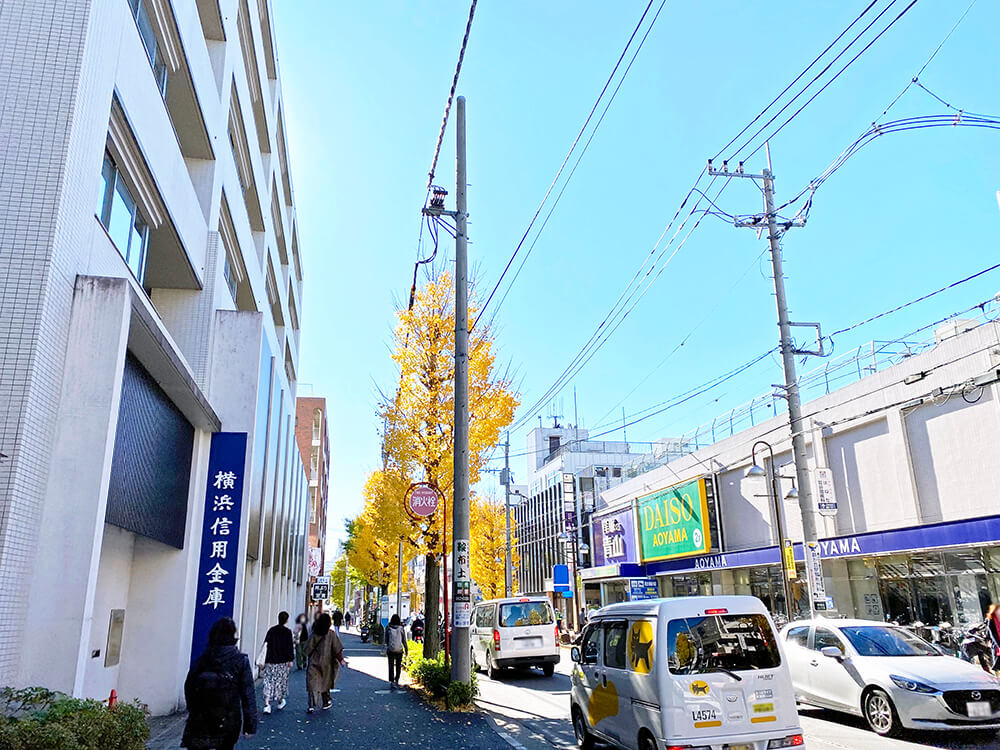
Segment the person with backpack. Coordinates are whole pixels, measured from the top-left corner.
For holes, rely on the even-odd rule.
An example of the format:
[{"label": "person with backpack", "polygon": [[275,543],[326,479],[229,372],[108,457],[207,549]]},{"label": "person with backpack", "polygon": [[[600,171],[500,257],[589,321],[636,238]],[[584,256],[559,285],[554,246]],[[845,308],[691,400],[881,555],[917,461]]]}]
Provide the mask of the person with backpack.
[{"label": "person with backpack", "polygon": [[271,714],[271,700],[279,701],[277,707],[279,711],[286,706],[286,696],[288,692],[288,681],[295,657],[292,633],[285,624],[289,618],[289,612],[283,611],[278,614],[278,624],[268,629],[264,642],[266,651],[262,673],[263,680],[264,714]]},{"label": "person with backpack", "polygon": [[308,713],[313,713],[316,707],[321,705],[324,710],[332,706],[331,694],[340,666],[344,661],[343,646],[337,633],[331,629],[331,617],[323,612],[314,623],[312,635],[307,643],[306,652],[309,663],[306,678],[308,694]]},{"label": "person with backpack", "polygon": [[258,718],[253,678],[249,657],[237,649],[237,627],[232,618],[224,617],[217,621],[210,630],[207,648],[192,666],[185,681],[184,690],[189,713],[180,746],[195,750],[233,750],[242,731],[244,737],[251,737],[257,732]]},{"label": "person with backpack", "polygon": [[403,655],[408,652],[406,633],[398,614],[393,614],[386,631],[386,650],[389,668],[389,681],[391,690],[399,688],[399,679],[401,671]]}]

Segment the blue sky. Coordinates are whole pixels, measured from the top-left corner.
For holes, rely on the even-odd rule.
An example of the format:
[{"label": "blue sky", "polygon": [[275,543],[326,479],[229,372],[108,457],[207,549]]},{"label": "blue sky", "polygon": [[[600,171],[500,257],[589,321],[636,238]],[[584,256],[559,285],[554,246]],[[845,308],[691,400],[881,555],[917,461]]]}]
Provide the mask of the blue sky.
[{"label": "blue sky", "polygon": [[[388,348],[396,306],[408,293],[427,174],[468,11],[466,1],[333,3],[316,0],[274,3],[293,175],[306,274],[300,379],[329,400],[332,461],[330,535],[340,539],[343,519],[359,512],[364,477],[379,461],[374,382],[389,390],[396,379]],[[546,390],[594,331],[654,245],[702,167],[869,4],[838,1],[668,0],[622,88],[497,317],[500,356],[517,370],[525,408]],[[1000,132],[948,127],[885,135],[855,156],[817,192],[806,228],[790,231],[783,243],[792,319],[821,322],[825,331],[837,330],[997,262]],[[642,0],[522,2],[479,2],[458,91],[468,99],[470,254],[484,293],[493,287],[645,7]],[[581,425],[590,427],[619,416],[621,399],[628,415],[668,399],[754,358],[778,343],[771,278],[757,259],[766,240],[706,216],[614,335],[556,400],[555,411],[571,422],[575,385]],[[916,73],[969,5],[965,0],[922,0],[770,142],[779,202],[799,192],[873,121]],[[995,30],[1000,27],[1000,5],[980,0],[919,79],[944,99],[968,111],[1000,114]],[[627,430],[631,441],[678,435],[770,389],[781,369],[771,356],[712,392]],[[837,354],[874,339],[889,339],[988,298],[1000,288],[1000,270],[835,339]],[[717,203],[730,214],[759,211],[761,195],[749,180],[732,180]],[[893,107],[889,119],[949,112],[913,86]],[[454,128],[449,127],[435,181],[454,192]],[[512,434],[512,453],[523,452],[524,430]],[[684,346],[657,370],[653,368],[694,329]],[[897,1],[877,30],[909,3]],[[525,478],[523,457],[514,460],[515,478]],[[746,165],[757,172],[763,165],[763,150]],[[868,19],[892,1],[880,0]]]}]

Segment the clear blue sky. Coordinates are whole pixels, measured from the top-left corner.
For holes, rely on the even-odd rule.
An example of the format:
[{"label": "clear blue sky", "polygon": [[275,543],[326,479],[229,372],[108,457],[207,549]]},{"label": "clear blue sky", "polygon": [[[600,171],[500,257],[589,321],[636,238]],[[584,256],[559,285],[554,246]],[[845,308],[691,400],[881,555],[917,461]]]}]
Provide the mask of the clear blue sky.
[{"label": "clear blue sky", "polygon": [[[468,2],[280,0],[274,4],[291,160],[306,274],[300,379],[329,400],[331,423],[331,539],[342,537],[342,519],[358,513],[364,476],[379,463],[375,382],[389,390],[396,380],[388,349],[395,308],[408,292],[428,169],[468,12]],[[720,149],[855,17],[868,2],[823,1],[668,0],[638,59],[498,317],[499,354],[518,370],[525,407],[544,392],[592,333],[655,243],[707,158]],[[819,321],[831,332],[997,262],[1000,131],[966,128],[943,128],[888,135],[864,149],[817,192],[807,228],[790,231],[783,242],[793,320]],[[468,99],[470,257],[486,290],[492,288],[647,3],[640,0],[523,2],[480,2],[458,91]],[[753,262],[765,245],[750,232],[707,217],[620,328],[563,394],[558,412],[572,421],[572,385],[577,387],[581,425],[594,426],[706,315],[686,346],[623,402],[628,414],[681,393],[768,350],[778,342],[770,277]],[[797,193],[867,127],[920,68],[967,6],[966,0],[919,0],[910,12],[771,142],[779,201]],[[943,98],[969,111],[1000,114],[996,29],[1000,27],[1000,5],[980,0],[920,79]],[[769,389],[779,375],[778,361],[771,357],[723,386],[667,414],[628,429],[630,441],[679,434]],[[838,354],[872,339],[889,339],[989,297],[1000,288],[999,271],[836,339]],[[731,214],[759,211],[761,195],[749,181],[732,181],[718,203]],[[914,87],[893,108],[894,118],[943,113],[945,108]],[[454,129],[449,127],[436,180],[454,192]],[[524,431],[512,435],[513,452],[523,451]],[[895,16],[908,2],[898,2],[882,21]],[[524,479],[523,459],[516,459],[515,476]],[[763,151],[747,167],[760,171]]]}]

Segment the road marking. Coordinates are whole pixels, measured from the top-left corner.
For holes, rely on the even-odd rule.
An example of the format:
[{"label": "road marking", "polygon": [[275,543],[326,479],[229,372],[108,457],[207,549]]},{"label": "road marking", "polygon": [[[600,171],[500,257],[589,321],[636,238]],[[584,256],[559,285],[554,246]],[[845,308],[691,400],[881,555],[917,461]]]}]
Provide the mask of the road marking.
[{"label": "road marking", "polygon": [[504,732],[498,732],[498,736],[501,738],[516,750],[528,750],[525,746],[508,733]]},{"label": "road marking", "polygon": [[809,739],[811,741],[817,741],[837,748],[840,750],[854,750],[850,746],[828,739],[810,734]]}]

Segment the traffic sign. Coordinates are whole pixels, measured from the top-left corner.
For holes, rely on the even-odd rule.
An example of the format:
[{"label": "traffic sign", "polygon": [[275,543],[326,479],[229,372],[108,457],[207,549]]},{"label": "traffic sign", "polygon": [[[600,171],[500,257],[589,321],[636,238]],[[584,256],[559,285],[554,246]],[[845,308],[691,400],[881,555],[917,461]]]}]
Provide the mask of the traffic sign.
[{"label": "traffic sign", "polygon": [[838,511],[838,505],[835,494],[833,476],[832,470],[828,468],[818,468],[814,470],[816,489],[817,509],[820,515],[827,516],[836,516]]},{"label": "traffic sign", "polygon": [[406,500],[405,508],[411,515],[422,518],[431,516],[437,511],[440,493],[433,484],[423,482],[410,485]]},{"label": "traffic sign", "polygon": [[324,601],[330,598],[330,584],[326,581],[321,582],[316,582],[312,584],[311,593],[311,599],[314,601]]}]

